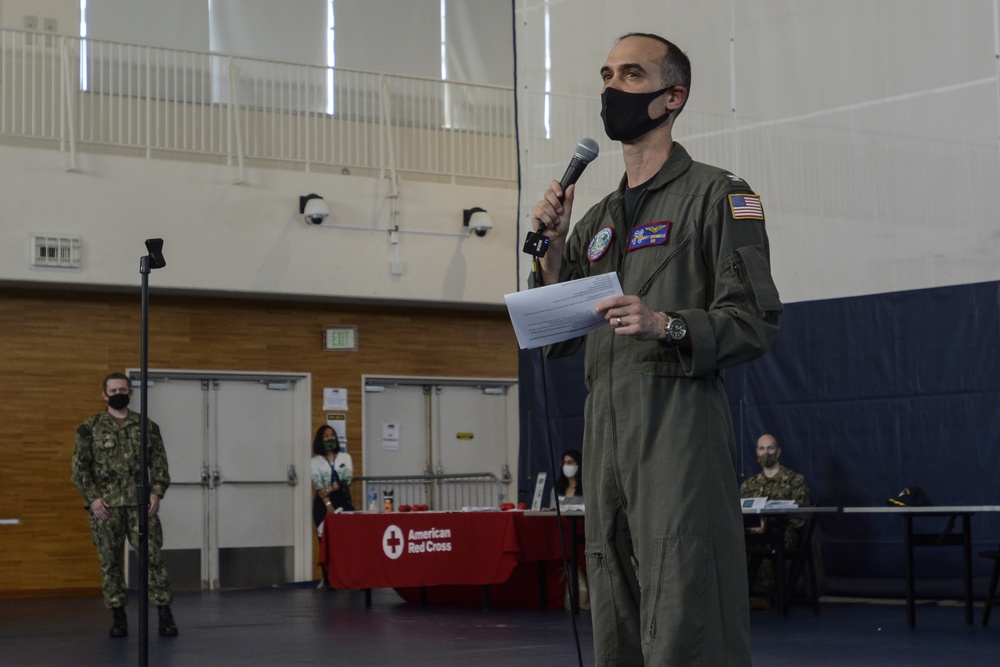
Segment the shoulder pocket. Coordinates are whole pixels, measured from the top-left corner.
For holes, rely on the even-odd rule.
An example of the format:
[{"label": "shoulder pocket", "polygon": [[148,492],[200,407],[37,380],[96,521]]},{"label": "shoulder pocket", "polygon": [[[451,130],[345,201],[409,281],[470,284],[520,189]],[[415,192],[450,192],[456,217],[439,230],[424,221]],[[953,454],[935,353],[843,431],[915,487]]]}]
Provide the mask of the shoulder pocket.
[{"label": "shoulder pocket", "polygon": [[738,248],[731,257],[731,269],[736,279],[742,287],[748,303],[759,318],[771,313],[781,313],[782,307],[777,289],[771,276],[769,261],[762,247],[757,245]]}]

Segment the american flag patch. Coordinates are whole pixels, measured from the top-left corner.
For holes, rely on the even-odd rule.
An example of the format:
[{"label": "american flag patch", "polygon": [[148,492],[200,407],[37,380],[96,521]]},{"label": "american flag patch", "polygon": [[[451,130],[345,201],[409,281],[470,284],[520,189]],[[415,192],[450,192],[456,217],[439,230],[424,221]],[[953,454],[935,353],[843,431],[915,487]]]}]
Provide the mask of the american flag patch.
[{"label": "american flag patch", "polygon": [[759,195],[729,195],[729,201],[732,213],[733,219],[755,219],[762,220],[764,219],[762,206]]}]

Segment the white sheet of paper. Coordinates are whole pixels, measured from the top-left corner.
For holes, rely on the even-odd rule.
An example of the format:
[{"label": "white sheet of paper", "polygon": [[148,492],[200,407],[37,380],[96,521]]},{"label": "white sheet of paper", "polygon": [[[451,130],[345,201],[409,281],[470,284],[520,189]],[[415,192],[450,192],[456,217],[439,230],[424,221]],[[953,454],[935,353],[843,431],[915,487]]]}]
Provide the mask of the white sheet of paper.
[{"label": "white sheet of paper", "polygon": [[346,388],[339,388],[327,387],[323,389],[323,410],[331,410],[348,411],[348,393]]},{"label": "white sheet of paper", "polygon": [[509,294],[505,295],[505,301],[521,349],[534,348],[578,337],[607,324],[604,317],[595,311],[596,304],[604,299],[623,294],[617,273],[603,274]]}]

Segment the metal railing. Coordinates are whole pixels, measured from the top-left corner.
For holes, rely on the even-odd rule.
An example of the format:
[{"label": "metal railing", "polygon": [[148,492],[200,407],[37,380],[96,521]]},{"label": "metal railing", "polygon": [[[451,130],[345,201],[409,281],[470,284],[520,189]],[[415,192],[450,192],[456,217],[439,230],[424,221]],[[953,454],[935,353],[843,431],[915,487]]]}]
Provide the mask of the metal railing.
[{"label": "metal railing", "polygon": [[417,172],[445,179],[516,180],[514,92],[511,87],[481,85],[407,76],[104,41],[3,28],[0,32],[0,136],[57,141],[73,167],[77,148],[113,147],[152,156],[211,156],[242,169],[245,160],[265,161],[270,166],[285,163],[309,169],[315,166]]},{"label": "metal railing", "polygon": [[405,505],[427,505],[430,510],[452,511],[467,508],[499,508],[504,499],[503,484],[493,473],[471,473],[467,474],[438,474],[403,476],[363,476],[354,478],[362,503],[357,509],[368,509],[367,498],[371,486],[375,487],[380,511],[387,491],[391,491],[395,508]]}]

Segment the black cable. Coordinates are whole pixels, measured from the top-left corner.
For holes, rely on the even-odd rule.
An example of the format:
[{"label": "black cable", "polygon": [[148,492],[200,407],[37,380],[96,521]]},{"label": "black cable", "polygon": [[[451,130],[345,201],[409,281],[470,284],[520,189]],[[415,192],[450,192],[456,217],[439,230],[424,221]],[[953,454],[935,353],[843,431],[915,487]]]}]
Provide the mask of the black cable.
[{"label": "black cable", "polygon": [[[543,415],[545,422],[546,438],[548,445],[550,476],[552,483],[555,508],[564,569],[566,576],[566,583],[571,602],[571,611],[570,616],[579,667],[583,665],[582,653],[576,619],[579,606],[579,589],[572,590],[572,583],[573,579],[567,554],[566,540],[564,530],[564,524],[558,496],[555,492],[556,473],[554,445],[551,430],[551,421],[549,417],[548,403],[547,379],[545,371],[545,365],[544,348],[539,348],[539,356],[543,396]],[[571,548],[576,549],[575,536],[575,530],[570,543]]]}]

